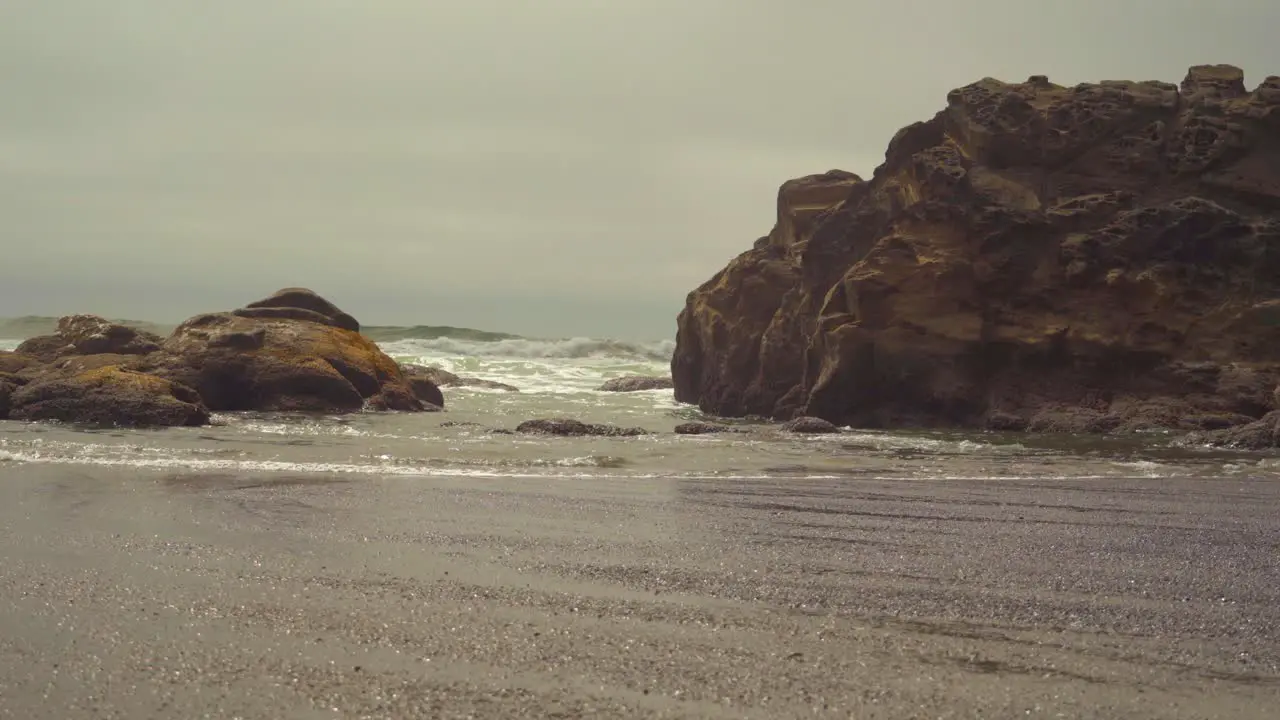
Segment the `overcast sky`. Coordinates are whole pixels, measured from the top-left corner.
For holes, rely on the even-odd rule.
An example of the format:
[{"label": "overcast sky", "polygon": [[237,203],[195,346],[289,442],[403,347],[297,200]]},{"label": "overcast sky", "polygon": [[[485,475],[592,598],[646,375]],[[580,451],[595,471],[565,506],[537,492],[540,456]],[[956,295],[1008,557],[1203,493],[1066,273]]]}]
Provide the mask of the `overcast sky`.
[{"label": "overcast sky", "polygon": [[0,316],[81,311],[164,321],[236,306],[287,285],[309,285],[369,324],[452,324],[535,334],[671,337],[685,294],[771,228],[777,185],[791,177],[842,167],[869,177],[896,129],[940,110],[948,90],[988,75],[1016,82],[1038,73],[1064,84],[1105,78],[1179,81],[1191,64],[1225,62],[1244,66],[1250,87],[1280,70],[1280,3],[1257,0],[968,0],[216,0],[2,0],[0,18]]}]

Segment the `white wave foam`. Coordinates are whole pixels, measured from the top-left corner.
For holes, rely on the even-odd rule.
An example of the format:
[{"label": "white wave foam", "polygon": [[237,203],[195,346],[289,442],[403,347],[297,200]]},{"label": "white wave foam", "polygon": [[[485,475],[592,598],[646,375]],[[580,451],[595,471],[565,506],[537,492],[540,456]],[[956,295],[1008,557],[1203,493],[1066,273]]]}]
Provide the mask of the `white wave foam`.
[{"label": "white wave foam", "polygon": [[[524,393],[569,395],[581,398],[599,394],[598,389],[606,380],[623,375],[669,375],[674,342],[667,340],[647,344],[584,338],[564,340],[539,340],[517,339],[487,342],[440,338],[436,339],[407,339],[379,344],[383,350],[399,361],[423,365],[433,365],[462,376],[498,382],[514,386]],[[643,394],[652,402],[668,406],[674,393],[668,390]],[[456,390],[466,393],[480,393],[479,389],[464,386]],[[622,401],[622,397],[612,393],[613,401]],[[630,397],[639,401],[640,395],[628,393]]]},{"label": "white wave foam", "polygon": [[675,347],[674,340],[663,340],[645,343],[580,337],[556,340],[512,339],[493,341],[474,341],[444,337],[432,339],[405,339],[382,344],[383,349],[391,355],[447,355],[471,357],[539,358],[563,358],[567,359],[600,358],[646,362],[669,362]]}]

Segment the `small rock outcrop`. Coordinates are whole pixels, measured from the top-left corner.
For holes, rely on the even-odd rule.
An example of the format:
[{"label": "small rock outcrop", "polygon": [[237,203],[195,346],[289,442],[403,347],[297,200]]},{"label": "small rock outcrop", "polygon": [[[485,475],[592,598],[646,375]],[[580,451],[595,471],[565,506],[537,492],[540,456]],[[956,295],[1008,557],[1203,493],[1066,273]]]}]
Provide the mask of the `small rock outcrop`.
[{"label": "small rock outcrop", "polygon": [[402,368],[411,379],[423,379],[439,387],[475,387],[512,392],[519,392],[519,388],[500,382],[478,378],[458,375],[436,366],[423,366],[403,363]]},{"label": "small rock outcrop", "polygon": [[437,376],[426,367],[406,364],[400,366],[410,390],[417,399],[423,403],[440,408],[444,408],[444,399],[437,380]]},{"label": "small rock outcrop", "polygon": [[112,354],[125,355],[146,355],[159,349],[162,338],[152,333],[127,326],[116,324],[96,315],[80,314],[59,318],[54,335],[31,337],[18,346],[15,352],[47,362],[63,357],[74,355]]},{"label": "small rock outcrop", "polygon": [[516,428],[516,433],[568,436],[587,436],[628,437],[650,434],[646,430],[639,428],[626,428],[610,425],[585,423],[574,419],[562,418],[535,419],[522,422]]},{"label": "small rock outcrop", "polygon": [[207,424],[210,418],[208,410],[197,393],[190,388],[154,376],[111,366],[72,374],[55,374],[47,378],[34,381],[12,390],[8,398],[8,418],[16,420],[51,421],[106,426],[131,427],[194,426]]},{"label": "small rock outcrop", "polygon": [[780,189],[774,230],[689,295],[680,319],[672,368],[676,398],[717,416],[815,417],[857,427],[959,427],[1104,433],[1159,428],[1188,431],[1256,420],[1278,407],[1271,391],[1280,381],[1280,79],[1272,76],[1250,92],[1238,67],[1198,65],[1181,83],[1109,81],[1064,88],[1039,75],[1019,84],[987,78],[949,93],[944,111],[898,131],[870,180],[839,170],[786,182]]},{"label": "small rock outcrop", "polygon": [[[55,334],[29,339],[14,353],[0,353],[0,407],[10,418],[128,426],[189,425],[207,423],[210,411],[293,411],[339,413],[373,410],[419,411],[439,408],[444,402],[437,388],[411,384],[398,364],[358,332],[358,322],[310,290],[291,287],[239,310],[201,315],[185,321],[167,339],[87,314],[60,318]],[[422,393],[432,397],[428,406],[419,397]]]},{"label": "small rock outcrop", "polygon": [[840,433],[839,428],[832,423],[823,419],[815,417],[799,417],[782,424],[782,430],[792,433],[801,434],[825,434]]},{"label": "small rock outcrop", "polygon": [[689,422],[676,425],[673,431],[677,434],[690,435],[716,434],[723,433],[736,432],[736,429],[727,425],[703,422]]},{"label": "small rock outcrop", "polygon": [[668,377],[644,376],[624,376],[610,379],[598,388],[600,391],[615,392],[630,392],[667,389],[675,387],[673,381]]}]

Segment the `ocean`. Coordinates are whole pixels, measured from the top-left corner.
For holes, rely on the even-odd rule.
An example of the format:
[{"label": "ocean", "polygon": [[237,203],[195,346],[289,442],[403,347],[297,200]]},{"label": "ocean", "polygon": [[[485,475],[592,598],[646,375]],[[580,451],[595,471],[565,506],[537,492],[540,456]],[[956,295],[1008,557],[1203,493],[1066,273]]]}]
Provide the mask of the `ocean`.
[{"label": "ocean", "polygon": [[[325,416],[278,414],[219,414],[211,427],[156,430],[86,430],[54,425],[0,422],[0,461],[132,467],[174,470],[527,478],[580,477],[745,479],[879,477],[948,480],[970,479],[1215,477],[1276,472],[1280,464],[1268,455],[1179,447],[1174,436],[1148,435],[1129,438],[1062,437],[973,432],[889,432],[846,429],[838,435],[801,436],[779,433],[768,424],[737,421],[747,433],[683,437],[670,432],[679,423],[705,419],[696,407],[675,402],[671,389],[616,394],[597,389],[608,379],[628,375],[667,375],[674,344],[668,340],[643,343],[584,338],[545,340],[463,331],[463,337],[439,336],[429,327],[378,332],[381,348],[401,362],[437,366],[460,375],[501,382],[519,388],[519,392],[470,387],[445,387],[445,413]],[[493,430],[510,430],[526,419],[564,417],[654,431],[652,435],[623,438],[575,438],[514,435]],[[0,340],[0,349],[13,349],[20,340]]]}]

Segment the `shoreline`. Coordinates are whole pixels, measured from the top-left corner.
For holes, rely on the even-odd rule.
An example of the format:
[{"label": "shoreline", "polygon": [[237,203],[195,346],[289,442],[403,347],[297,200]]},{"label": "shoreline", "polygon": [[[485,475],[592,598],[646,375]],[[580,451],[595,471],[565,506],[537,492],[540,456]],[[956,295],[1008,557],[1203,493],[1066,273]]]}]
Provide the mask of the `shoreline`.
[{"label": "shoreline", "polygon": [[882,479],[716,481],[559,478],[553,484],[489,478],[295,476],[261,473],[175,473],[0,463],[0,717],[192,716],[279,717],[501,717],[772,717],[1004,717],[1031,711],[1075,717],[1269,717],[1280,698],[1280,570],[1272,560],[1280,522],[1280,482],[1270,478],[953,481]]}]

